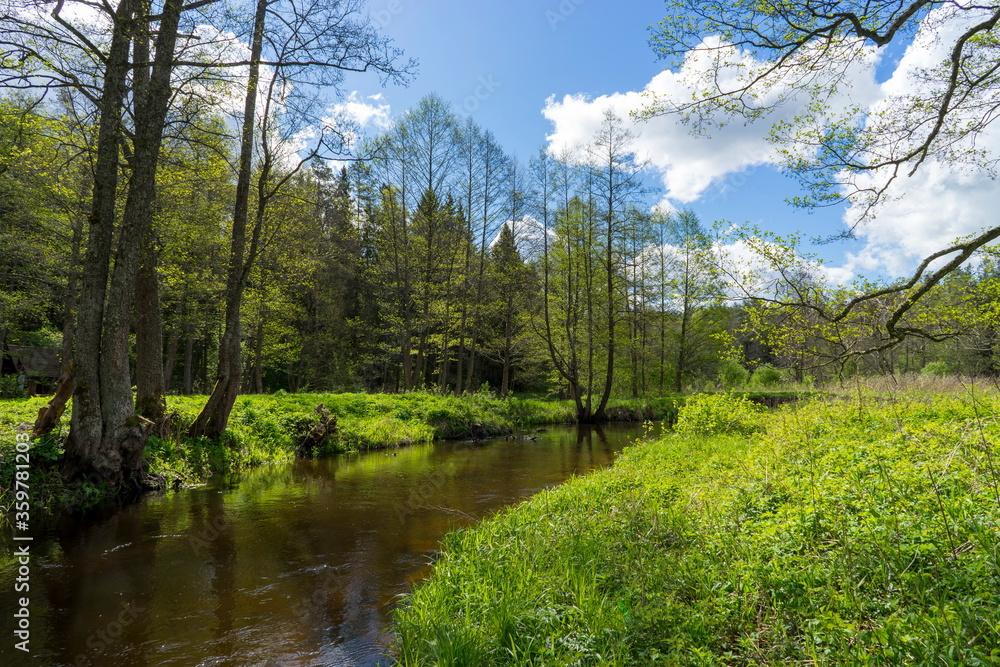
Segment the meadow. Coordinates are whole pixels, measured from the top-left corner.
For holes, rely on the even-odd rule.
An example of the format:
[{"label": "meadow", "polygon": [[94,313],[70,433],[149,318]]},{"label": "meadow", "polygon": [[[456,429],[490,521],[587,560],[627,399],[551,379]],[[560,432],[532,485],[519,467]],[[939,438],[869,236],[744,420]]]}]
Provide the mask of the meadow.
[{"label": "meadow", "polygon": [[1000,396],[966,386],[964,393],[880,392],[811,399],[767,412],[737,396],[709,395],[688,399],[672,434],[628,448],[612,467],[544,492],[475,526],[449,534],[429,579],[418,585],[396,613],[397,653],[401,665],[791,665],[1000,665],[1000,451]]}]

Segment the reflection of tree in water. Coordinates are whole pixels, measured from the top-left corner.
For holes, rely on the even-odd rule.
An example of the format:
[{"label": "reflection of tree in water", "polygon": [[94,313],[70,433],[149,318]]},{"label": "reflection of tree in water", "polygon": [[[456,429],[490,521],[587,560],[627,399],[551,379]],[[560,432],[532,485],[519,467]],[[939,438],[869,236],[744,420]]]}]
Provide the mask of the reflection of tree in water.
[{"label": "reflection of tree in water", "polygon": [[[368,503],[361,506],[353,505],[357,500],[372,495],[373,491],[386,492],[394,486],[380,474],[363,474],[342,480],[336,491],[332,483],[326,485],[325,494],[300,499],[297,503],[282,509],[280,548],[283,562],[296,563],[299,568],[293,579],[291,610],[295,626],[310,646],[323,647],[339,646],[348,653],[356,652],[359,642],[370,647],[387,621],[388,612],[381,600],[387,579],[396,580],[390,573],[395,564],[397,531],[373,530],[373,527],[399,525],[399,520],[392,501],[400,498],[400,490],[386,495],[387,502]],[[331,508],[328,493],[338,499]]]},{"label": "reflection of tree in water", "polygon": [[[573,465],[578,473],[586,472],[595,466],[594,443],[595,437],[600,451],[603,455],[602,463],[610,462],[614,457],[614,450],[602,425],[598,424],[578,424],[576,428],[576,446],[574,450],[574,456]],[[584,452],[586,452],[586,460],[582,460]]]},{"label": "reflection of tree in water", "polygon": [[[65,521],[59,526],[57,542],[63,553],[62,559],[74,565],[68,576],[64,568],[33,571],[32,590],[37,580],[45,594],[52,637],[59,638],[64,662],[77,665],[80,657],[93,664],[118,662],[143,667],[149,663],[146,655],[152,629],[149,623],[155,577],[157,541],[145,538],[160,534],[161,518],[157,512],[143,512],[141,507],[122,508],[113,506],[88,520]],[[120,567],[119,559],[127,559],[128,567]],[[78,611],[82,608],[88,609],[82,620]],[[53,645],[50,640],[43,640],[43,644]],[[121,615],[125,623],[116,622]]]},{"label": "reflection of tree in water", "polygon": [[205,531],[214,538],[209,540],[207,549],[212,569],[211,590],[217,602],[214,612],[218,624],[215,630],[216,639],[219,640],[219,653],[223,655],[234,655],[233,621],[235,609],[235,589],[236,547],[231,522],[226,520],[226,512],[222,491],[216,491],[206,495],[206,511],[203,518],[206,523]]}]

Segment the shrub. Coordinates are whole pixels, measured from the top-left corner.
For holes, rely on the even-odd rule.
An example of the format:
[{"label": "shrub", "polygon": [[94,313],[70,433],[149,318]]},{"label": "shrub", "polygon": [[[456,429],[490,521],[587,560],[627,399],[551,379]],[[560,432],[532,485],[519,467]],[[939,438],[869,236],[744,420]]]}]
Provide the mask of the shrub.
[{"label": "shrub", "polygon": [[695,435],[720,435],[724,434],[747,435],[764,431],[764,416],[765,408],[745,398],[733,396],[729,394],[707,394],[692,397],[681,407],[675,428],[676,433]]},{"label": "shrub", "polygon": [[754,387],[765,388],[773,387],[781,383],[783,378],[781,371],[769,364],[763,364],[754,371],[751,377],[750,382]]},{"label": "shrub", "polygon": [[27,394],[26,390],[19,386],[18,377],[15,375],[0,375],[0,398],[24,398]]},{"label": "shrub", "polygon": [[730,390],[740,388],[744,386],[749,382],[750,374],[748,370],[736,360],[729,359],[724,361],[720,364],[718,376],[719,382],[723,389]]}]

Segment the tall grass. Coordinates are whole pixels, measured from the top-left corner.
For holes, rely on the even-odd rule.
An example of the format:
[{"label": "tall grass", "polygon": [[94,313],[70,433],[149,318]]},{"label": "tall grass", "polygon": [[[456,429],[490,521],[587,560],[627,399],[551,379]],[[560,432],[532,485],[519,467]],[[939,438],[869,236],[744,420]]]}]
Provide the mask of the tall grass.
[{"label": "tall grass", "polygon": [[[612,468],[546,492],[477,526],[450,534],[430,579],[417,587],[396,613],[399,658],[402,665],[770,665],[789,664],[860,665],[1000,664],[1000,456],[1000,398],[972,391],[963,396],[912,394],[814,401],[782,408],[764,421],[766,431],[741,437],[721,431],[759,432],[759,415],[744,405],[705,404],[700,398],[681,410],[681,433],[627,449]],[[742,415],[733,426],[720,426],[719,414]]]}]

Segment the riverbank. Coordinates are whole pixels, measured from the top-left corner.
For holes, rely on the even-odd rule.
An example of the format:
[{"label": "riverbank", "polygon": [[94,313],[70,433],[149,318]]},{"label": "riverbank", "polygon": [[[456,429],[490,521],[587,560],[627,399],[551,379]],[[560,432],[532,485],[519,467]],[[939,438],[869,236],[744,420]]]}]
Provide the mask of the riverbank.
[{"label": "riverbank", "polygon": [[[417,392],[405,394],[298,394],[248,395],[237,398],[226,435],[218,442],[200,438],[187,438],[184,434],[206,401],[206,396],[167,396],[167,412],[172,416],[164,433],[150,437],[146,452],[148,471],[165,486],[201,483],[208,477],[291,460],[297,456],[322,457],[344,452],[387,449],[442,439],[476,439],[504,435],[547,424],[574,423],[575,413],[572,401],[555,401],[516,397],[500,398],[488,393],[467,394],[461,397]],[[32,445],[31,493],[33,506],[53,512],[84,507],[108,500],[106,491],[91,484],[64,486],[58,472],[62,440],[69,427],[66,418],[54,434]],[[47,398],[0,401],[0,508],[5,519],[14,500],[12,489],[15,467],[14,445],[16,432],[28,430]],[[613,400],[607,409],[611,419],[619,421],[673,420],[681,397],[650,399]]]},{"label": "riverbank", "polygon": [[417,587],[395,616],[401,665],[577,665],[868,664],[997,664],[1000,633],[995,614],[1000,602],[1000,463],[995,444],[1000,437],[998,397],[905,395],[819,400],[784,407],[765,416],[745,402],[717,397],[697,399],[682,410],[676,433],[626,450],[609,470],[569,481],[483,523],[449,535],[430,579]]}]

